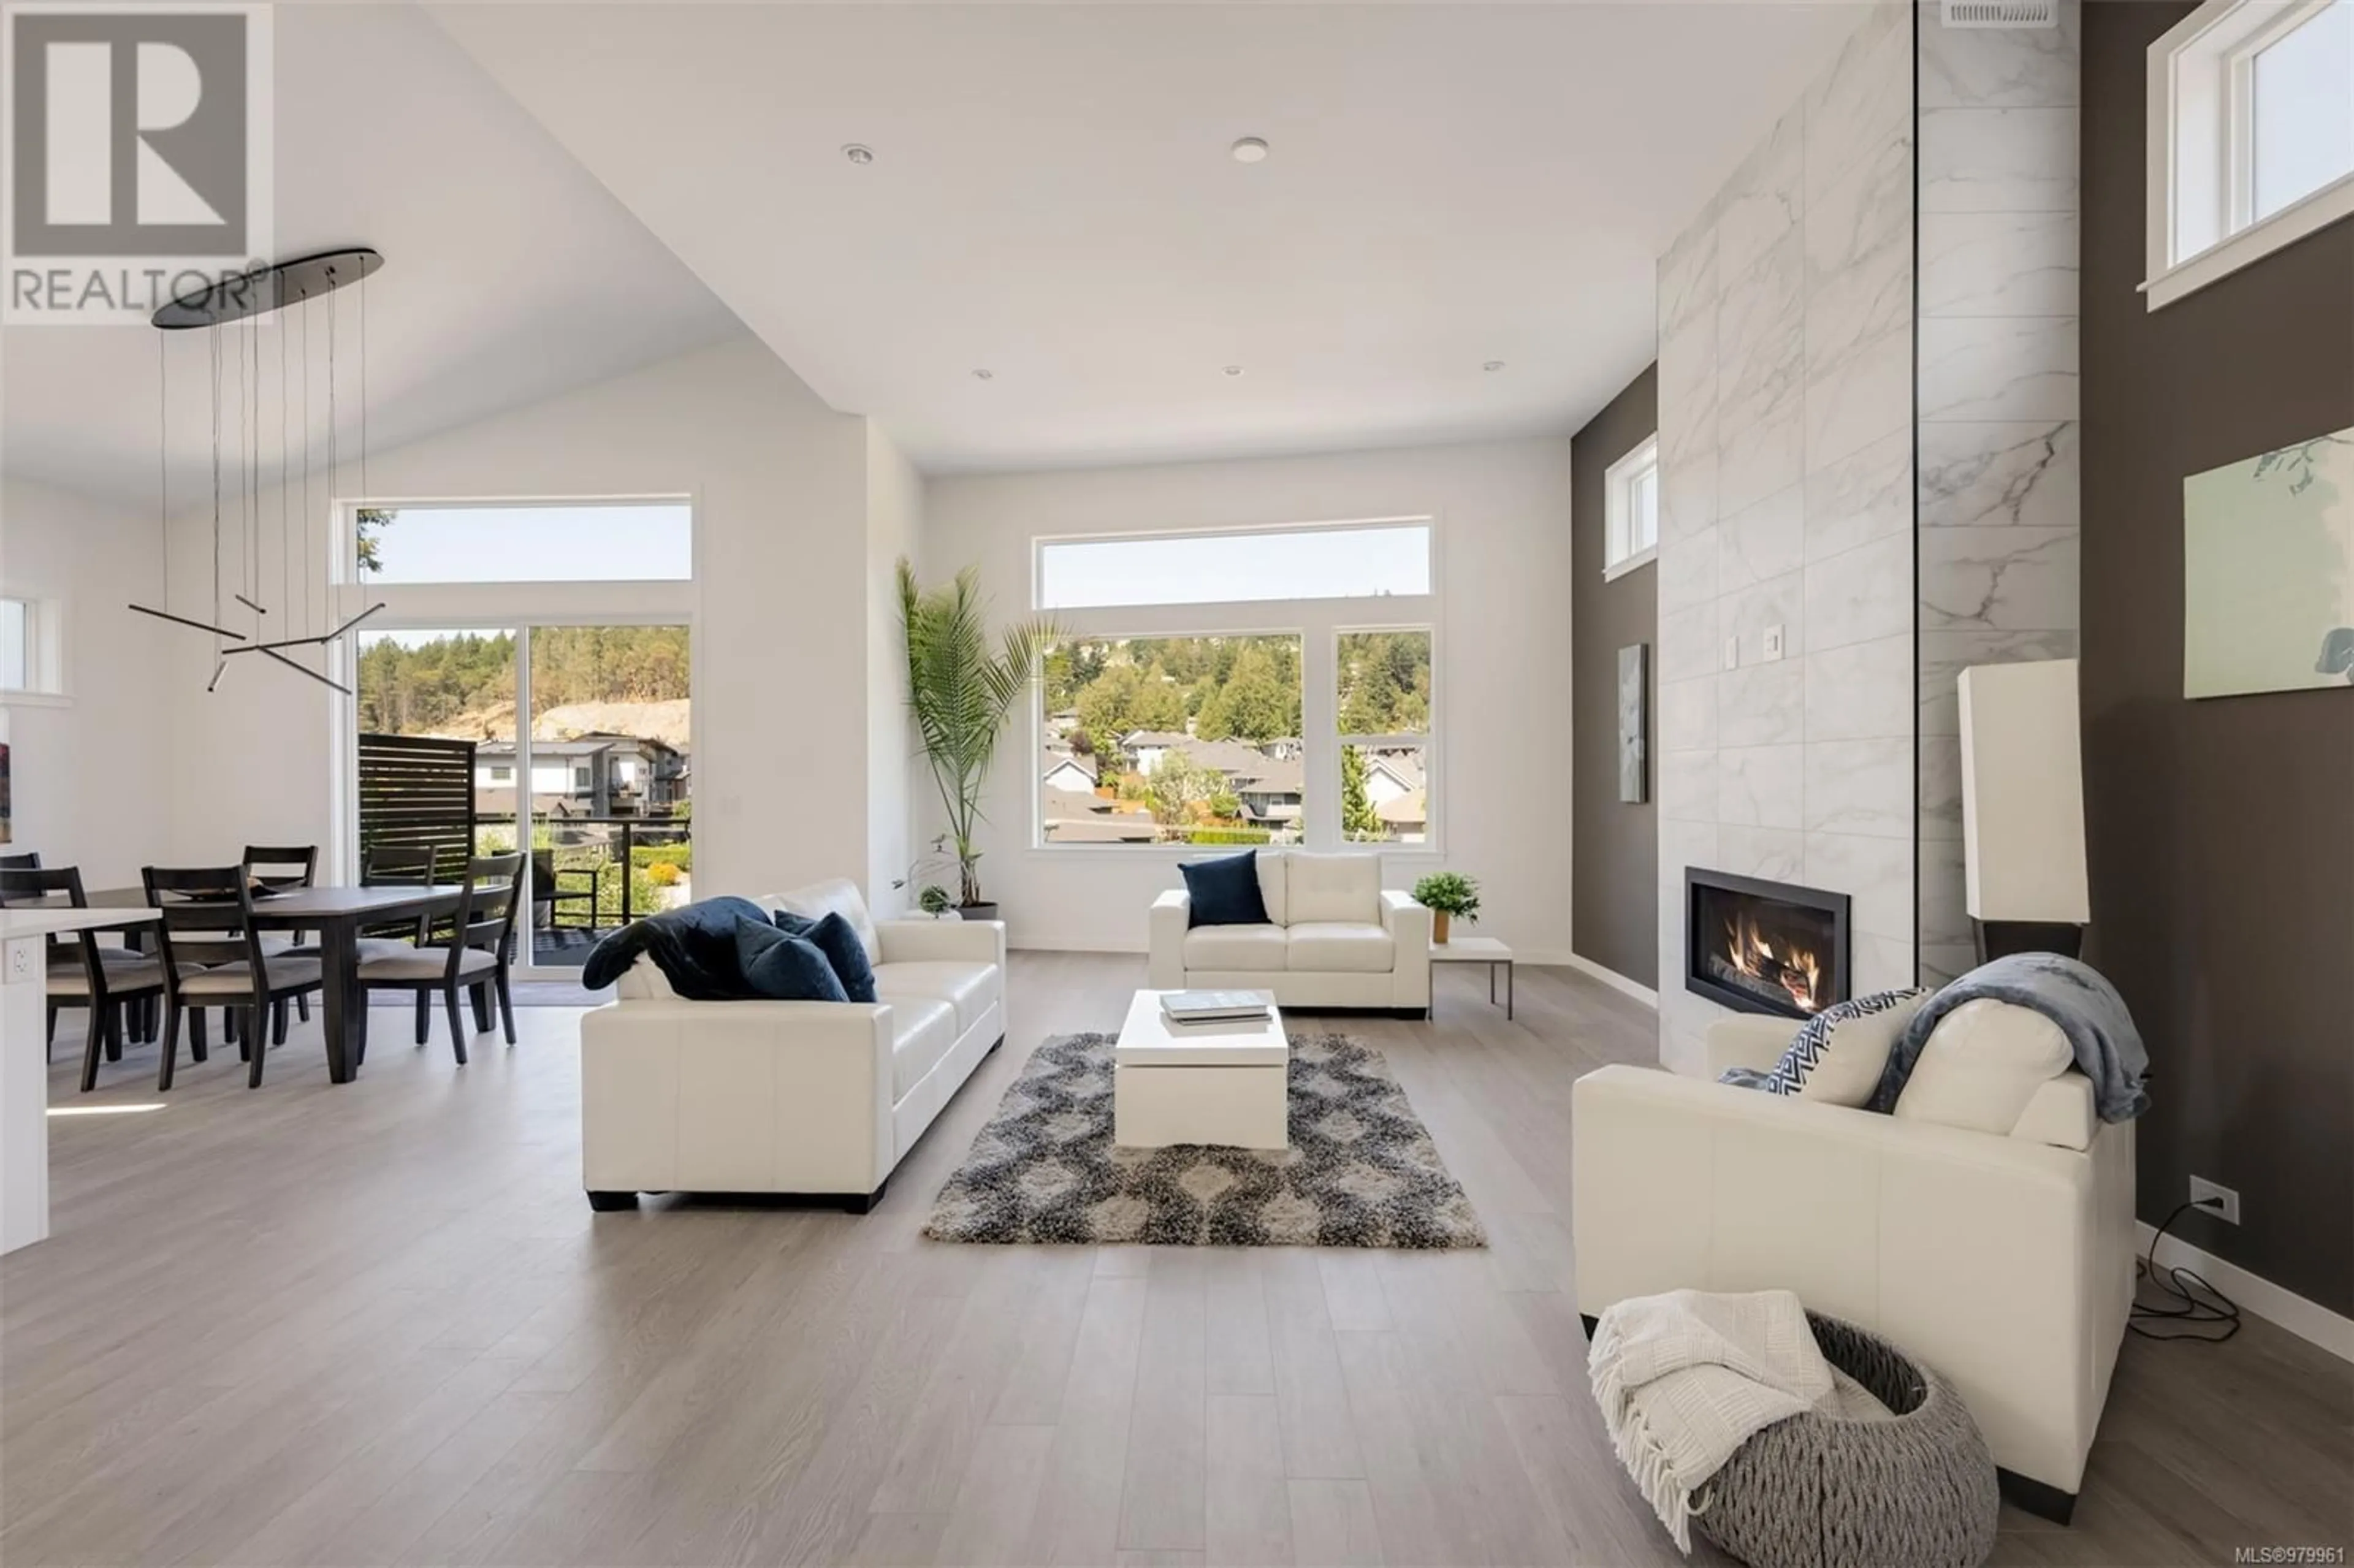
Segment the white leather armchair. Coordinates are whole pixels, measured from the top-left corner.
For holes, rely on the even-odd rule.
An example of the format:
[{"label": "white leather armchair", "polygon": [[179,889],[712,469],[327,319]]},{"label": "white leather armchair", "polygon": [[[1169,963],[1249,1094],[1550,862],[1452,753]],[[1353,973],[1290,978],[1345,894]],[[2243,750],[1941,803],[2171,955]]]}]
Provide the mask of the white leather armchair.
[{"label": "white leather armchair", "polygon": [[1416,1018],[1427,1014],[1430,1001],[1431,914],[1406,893],[1382,888],[1379,857],[1365,853],[1320,853],[1261,850],[1255,858],[1268,924],[1193,927],[1190,897],[1182,887],[1161,893],[1149,912],[1149,980],[1153,989],[1256,990],[1271,992],[1279,1006],[1387,1009]]},{"label": "white leather armchair", "polygon": [[[1808,1306],[1882,1333],[1952,1380],[1987,1437],[2013,1501],[2063,1521],[2073,1507],[2125,1329],[2134,1284],[2134,1127],[2096,1120],[2089,1080],[2073,1071],[2045,1085],[2007,1137],[1784,1097],[1641,1067],[1611,1066],[1581,1077],[1573,1087],[1573,1221],[1578,1308],[1590,1320],[1614,1301],[1684,1287],[1721,1292],[1789,1287]],[[1793,1032],[1787,1021],[1742,1018],[1719,1022],[1708,1036],[1711,1076],[1730,1065],[1771,1067]]]},{"label": "white leather armchair", "polygon": [[873,957],[879,1001],[871,1004],[804,1001],[695,1001],[676,997],[651,959],[642,959],[617,983],[618,1001],[588,1012],[581,1021],[583,1182],[595,1207],[628,1207],[642,1192],[790,1193],[832,1199],[860,1213],[882,1196],[891,1172],[1004,1032],[1005,929],[1001,922],[869,919],[854,885],[836,882],[757,901],[809,914],[842,909]]}]

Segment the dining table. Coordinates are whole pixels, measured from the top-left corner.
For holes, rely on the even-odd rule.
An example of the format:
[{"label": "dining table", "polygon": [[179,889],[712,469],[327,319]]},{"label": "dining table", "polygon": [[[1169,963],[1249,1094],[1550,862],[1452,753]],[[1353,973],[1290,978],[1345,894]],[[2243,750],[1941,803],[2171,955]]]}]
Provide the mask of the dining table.
[{"label": "dining table", "polygon": [[[252,924],[258,930],[315,933],[321,952],[323,1026],[330,1080],[337,1085],[353,1081],[366,1055],[367,1009],[358,973],[359,938],[366,927],[455,913],[466,890],[461,882],[354,886],[293,886],[258,895],[252,901]],[[131,932],[158,923],[143,887],[98,889],[86,894],[90,912],[122,909],[127,917],[110,927]]]}]

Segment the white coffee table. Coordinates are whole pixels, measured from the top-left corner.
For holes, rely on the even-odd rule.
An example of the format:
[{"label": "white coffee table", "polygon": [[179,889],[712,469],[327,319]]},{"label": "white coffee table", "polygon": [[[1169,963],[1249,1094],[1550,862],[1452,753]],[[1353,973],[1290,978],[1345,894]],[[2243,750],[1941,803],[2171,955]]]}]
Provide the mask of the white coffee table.
[{"label": "white coffee table", "polygon": [[1288,1043],[1280,1013],[1267,993],[1268,1015],[1260,1021],[1198,1026],[1172,1025],[1161,1010],[1161,991],[1138,991],[1115,1044],[1115,1142],[1122,1147],[1154,1148],[1181,1143],[1260,1149],[1287,1149]]}]

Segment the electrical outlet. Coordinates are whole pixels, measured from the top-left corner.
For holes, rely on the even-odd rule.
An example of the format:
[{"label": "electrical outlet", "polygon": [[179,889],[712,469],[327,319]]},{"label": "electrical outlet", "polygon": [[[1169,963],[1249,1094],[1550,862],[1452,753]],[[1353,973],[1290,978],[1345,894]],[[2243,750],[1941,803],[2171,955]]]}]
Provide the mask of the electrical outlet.
[{"label": "electrical outlet", "polygon": [[27,982],[40,977],[42,938],[36,937],[8,941],[5,945],[5,981],[10,984]]},{"label": "electrical outlet", "polygon": [[1739,664],[1740,645],[1738,636],[1725,638],[1723,653],[1723,667],[1728,671],[1736,669]]},{"label": "electrical outlet", "polygon": [[[2190,1196],[2192,1203],[2202,1205],[2200,1210],[2235,1226],[2241,1223],[2239,1194],[2233,1190],[2193,1175],[2190,1180]],[[2220,1200],[2220,1207],[2209,1202],[2208,1200]]]},{"label": "electrical outlet", "polygon": [[1765,628],[1763,634],[1762,657],[1766,661],[1780,661],[1784,656],[1784,628],[1780,623]]}]

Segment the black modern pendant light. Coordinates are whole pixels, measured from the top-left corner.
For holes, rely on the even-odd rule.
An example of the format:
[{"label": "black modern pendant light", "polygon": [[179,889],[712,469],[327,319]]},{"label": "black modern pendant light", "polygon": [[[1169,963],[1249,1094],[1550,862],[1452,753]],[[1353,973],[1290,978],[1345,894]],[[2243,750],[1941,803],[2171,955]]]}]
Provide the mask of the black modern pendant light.
[{"label": "black modern pendant light", "polygon": [[[154,312],[151,323],[163,334],[202,330],[208,344],[211,449],[213,602],[208,621],[136,603],[127,607],[137,613],[212,634],[215,658],[207,691],[216,690],[232,655],[258,653],[348,695],[351,687],[289,655],[289,650],[329,645],[385,608],[380,601],[329,629],[315,630],[333,608],[323,602],[314,615],[311,578],[311,302],[366,279],[383,266],[383,257],[372,249],[354,248],[323,252],[263,267],[176,297]],[[281,581],[275,637],[264,638],[260,618],[270,616],[261,566],[263,454],[259,426],[264,397],[264,367],[256,320],[281,311],[293,312],[281,325],[278,396],[280,417],[278,540]],[[326,472],[331,500],[340,473],[338,307],[331,298],[327,306]],[[299,530],[289,524],[292,439],[285,430],[293,383],[288,373],[286,336],[301,328],[301,512]],[[168,337],[159,337],[159,511],[168,542]],[[226,494],[241,535],[240,581],[224,593],[221,564]],[[365,287],[359,291],[360,484],[366,491],[366,316]],[[225,388],[236,400],[239,435],[230,482],[223,480],[223,400]],[[228,604],[239,605],[255,618],[249,633],[224,625]],[[289,547],[299,535],[302,556],[299,574]],[[293,582],[300,576],[300,611]]]}]

